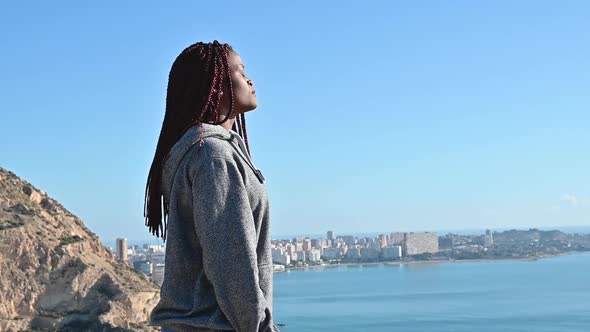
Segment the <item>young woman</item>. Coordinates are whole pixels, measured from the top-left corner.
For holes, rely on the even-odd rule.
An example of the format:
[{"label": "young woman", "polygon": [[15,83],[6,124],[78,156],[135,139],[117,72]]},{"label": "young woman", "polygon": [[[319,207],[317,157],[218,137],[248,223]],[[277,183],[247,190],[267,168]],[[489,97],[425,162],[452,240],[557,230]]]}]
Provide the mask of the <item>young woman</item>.
[{"label": "young woman", "polygon": [[215,41],[211,43],[197,43],[186,48],[176,59],[169,74],[165,116],[147,183],[145,202],[146,224],[152,234],[167,239],[164,280],[161,289],[161,300],[151,313],[150,324],[164,327],[162,331],[278,331],[272,317],[272,264],[270,242],[269,202],[262,173],[255,166],[250,155],[244,113],[256,109],[257,103],[253,82],[244,74],[245,67],[239,55],[228,45]]}]

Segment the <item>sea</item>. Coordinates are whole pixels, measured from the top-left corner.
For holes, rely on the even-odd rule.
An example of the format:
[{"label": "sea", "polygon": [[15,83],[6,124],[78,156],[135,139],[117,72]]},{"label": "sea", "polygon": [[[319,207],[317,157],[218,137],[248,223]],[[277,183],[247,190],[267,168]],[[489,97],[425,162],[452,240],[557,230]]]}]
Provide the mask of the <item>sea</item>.
[{"label": "sea", "polygon": [[532,260],[508,260],[390,265],[383,264],[327,267],[274,273],[274,321],[283,325],[280,331],[291,332],[322,331],[489,331],[505,331],[590,332],[590,252],[574,252],[566,255]]}]

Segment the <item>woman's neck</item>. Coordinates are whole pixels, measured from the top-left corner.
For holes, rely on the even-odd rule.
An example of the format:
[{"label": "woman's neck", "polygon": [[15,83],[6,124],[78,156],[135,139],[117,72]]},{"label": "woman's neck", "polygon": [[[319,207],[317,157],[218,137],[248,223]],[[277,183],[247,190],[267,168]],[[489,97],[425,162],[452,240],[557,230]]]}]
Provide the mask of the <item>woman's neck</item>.
[{"label": "woman's neck", "polygon": [[[227,120],[221,124],[220,125],[226,129],[232,129],[235,121],[235,115],[231,113]],[[217,122],[223,121],[225,118],[229,110],[225,109],[224,110],[223,106],[218,117]]]},{"label": "woman's neck", "polygon": [[[219,125],[229,130],[232,129],[235,121],[235,117],[233,118],[229,117],[228,120],[221,124]],[[222,118],[217,121],[221,121],[224,119]]]}]

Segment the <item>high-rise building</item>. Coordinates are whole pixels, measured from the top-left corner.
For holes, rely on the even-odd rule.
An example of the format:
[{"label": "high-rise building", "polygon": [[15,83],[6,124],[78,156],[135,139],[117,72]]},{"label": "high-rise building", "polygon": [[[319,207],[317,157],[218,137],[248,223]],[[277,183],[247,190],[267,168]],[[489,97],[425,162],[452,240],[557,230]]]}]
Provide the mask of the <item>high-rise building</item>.
[{"label": "high-rise building", "polygon": [[361,248],[359,247],[350,247],[346,252],[345,256],[347,257],[345,258],[356,259],[357,259],[361,257]]},{"label": "high-rise building", "polygon": [[326,241],[322,239],[311,239],[311,245],[312,247],[317,249],[318,248],[322,247],[322,241]]},{"label": "high-rise building", "polygon": [[373,248],[361,248],[360,251],[361,256],[363,260],[374,260],[379,258],[380,252],[381,249]]},{"label": "high-rise building", "polygon": [[323,258],[327,259],[331,259],[340,258],[344,253],[344,248],[342,247],[337,247],[339,248],[333,247],[328,247],[330,248],[325,248],[323,253],[322,256]]},{"label": "high-rise building", "polygon": [[302,248],[303,251],[308,251],[312,249],[311,239],[307,238],[306,237],[303,241]]},{"label": "high-rise building", "polygon": [[291,261],[291,257],[290,256],[283,247],[276,247],[271,250],[273,263],[275,263],[285,265],[289,265]]},{"label": "high-rise building", "polygon": [[155,253],[151,255],[151,260],[152,266],[155,266],[157,264],[165,264],[165,254],[159,253]]},{"label": "high-rise building", "polygon": [[334,240],[334,236],[333,231],[327,231],[327,239],[330,240]]},{"label": "high-rise building", "polygon": [[121,260],[122,261],[127,261],[128,259],[128,248],[127,239],[125,238],[117,238],[116,241],[116,251],[117,259]]},{"label": "high-rise building", "polygon": [[382,234],[380,234],[379,237],[379,242],[380,248],[386,247],[388,245],[389,237],[389,236]]},{"label": "high-rise building", "polygon": [[285,248],[286,252],[290,254],[293,254],[296,250],[294,249],[296,249],[294,245],[290,243],[285,246]]},{"label": "high-rise building", "polygon": [[375,249],[379,251],[381,251],[382,245],[381,247],[381,242],[378,238],[377,240],[371,238],[367,241],[366,246],[368,248],[370,248]]},{"label": "high-rise building", "polygon": [[392,246],[390,247],[386,247],[382,249],[382,254],[384,259],[398,259],[402,257],[402,247],[400,246]]},{"label": "high-rise building", "polygon": [[354,236],[350,235],[343,235],[341,237],[346,244],[350,246],[351,245],[355,244],[355,241]]},{"label": "high-rise building", "polygon": [[487,229],[484,236],[484,246],[487,247],[491,247],[493,244],[493,240],[492,231],[489,229]]},{"label": "high-rise building", "polygon": [[295,237],[297,238],[293,238],[291,242],[294,243],[302,243],[304,239],[303,237]]},{"label": "high-rise building", "polygon": [[292,260],[296,260],[301,261],[303,262],[308,260],[309,256],[310,255],[307,255],[305,251],[296,251],[296,259],[294,258],[292,258]]},{"label": "high-rise building", "polygon": [[309,253],[309,261],[316,262],[320,261],[321,255],[321,253],[319,249],[311,249]]},{"label": "high-rise building", "polygon": [[439,237],[439,249],[443,250],[444,249],[453,249],[454,247],[454,238],[453,234],[446,234],[448,235],[440,236]]},{"label": "high-rise building", "polygon": [[151,275],[152,273],[152,265],[150,261],[137,261],[133,262],[133,265],[136,270],[138,270],[147,275]]},{"label": "high-rise building", "polygon": [[295,250],[298,251],[303,251],[303,242],[296,242],[295,245]]},{"label": "high-rise building", "polygon": [[423,233],[415,233],[404,233],[404,241],[403,245],[404,249],[404,255],[415,255],[425,253],[436,253],[439,251],[438,236],[436,233],[425,232]]},{"label": "high-rise building", "polygon": [[152,281],[160,285],[162,285],[164,277],[165,263],[165,254],[159,253],[155,253],[151,255],[152,275]]},{"label": "high-rise building", "polygon": [[151,253],[165,253],[165,246],[163,245],[151,245],[147,244],[149,245],[144,245],[144,249]]},{"label": "high-rise building", "polygon": [[160,263],[156,263],[156,264],[152,266],[152,281],[156,283],[161,286],[163,282],[164,278],[165,264]]},{"label": "high-rise building", "polygon": [[314,248],[325,248],[330,246],[330,243],[331,241],[327,239],[320,239],[317,247],[314,246]]},{"label": "high-rise building", "polygon": [[404,238],[404,234],[406,233],[397,232],[393,232],[395,233],[391,233],[389,237],[389,245],[399,245],[403,244]]}]

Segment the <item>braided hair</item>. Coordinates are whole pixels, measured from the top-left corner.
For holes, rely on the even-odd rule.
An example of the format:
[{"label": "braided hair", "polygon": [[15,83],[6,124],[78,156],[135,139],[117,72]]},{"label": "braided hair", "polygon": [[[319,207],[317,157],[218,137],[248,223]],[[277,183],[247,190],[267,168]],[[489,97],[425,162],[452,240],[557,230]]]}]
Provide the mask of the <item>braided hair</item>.
[{"label": "braided hair", "polygon": [[[150,168],[146,186],[144,201],[144,210],[145,224],[153,235],[166,239],[166,228],[169,211],[169,203],[162,199],[161,180],[163,163],[166,156],[175,143],[180,139],[187,130],[197,124],[201,126],[199,144],[203,144],[203,123],[219,125],[227,121],[234,110],[234,96],[228,57],[233,50],[229,44],[221,44],[216,40],[211,43],[198,42],[184,49],[176,59],[173,64],[169,74],[166,101],[166,110],[153,161]],[[246,123],[244,113],[240,113],[233,125],[233,129],[244,139],[249,154],[250,152],[246,129]],[[230,108],[224,119],[218,122],[220,114],[221,103],[224,87],[229,90]]]}]

